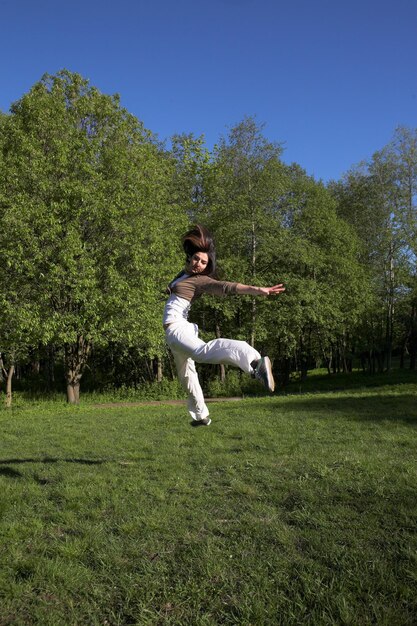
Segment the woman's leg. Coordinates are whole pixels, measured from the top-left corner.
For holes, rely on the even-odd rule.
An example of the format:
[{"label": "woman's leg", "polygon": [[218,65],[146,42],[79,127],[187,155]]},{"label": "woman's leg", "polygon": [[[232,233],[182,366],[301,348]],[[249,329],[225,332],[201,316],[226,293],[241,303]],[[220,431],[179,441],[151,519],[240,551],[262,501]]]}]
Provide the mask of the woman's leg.
[{"label": "woman's leg", "polygon": [[178,349],[198,363],[217,364],[227,364],[237,367],[250,374],[253,372],[253,362],[257,362],[261,357],[260,353],[244,341],[225,339],[222,338],[213,340],[206,343],[198,337],[198,329],[197,325],[186,322],[183,322],[169,326],[166,332],[166,340],[171,349]]},{"label": "woman's leg", "polygon": [[188,392],[188,409],[191,416],[194,420],[201,420],[209,415],[197,374],[194,361],[210,364],[227,364],[238,367],[251,375],[254,371],[254,363],[261,359],[259,352],[245,342],[241,341],[225,339],[216,339],[207,343],[198,338],[198,326],[185,321],[170,325],[167,329],[165,335],[167,343],[174,357],[179,379],[183,387]]},{"label": "woman's leg", "polygon": [[183,388],[188,394],[188,399],[187,408],[193,420],[200,420],[209,416],[209,412],[204,400],[204,396],[200,384],[196,370],[194,361],[181,351],[174,348],[171,348],[175,363],[179,380]]}]

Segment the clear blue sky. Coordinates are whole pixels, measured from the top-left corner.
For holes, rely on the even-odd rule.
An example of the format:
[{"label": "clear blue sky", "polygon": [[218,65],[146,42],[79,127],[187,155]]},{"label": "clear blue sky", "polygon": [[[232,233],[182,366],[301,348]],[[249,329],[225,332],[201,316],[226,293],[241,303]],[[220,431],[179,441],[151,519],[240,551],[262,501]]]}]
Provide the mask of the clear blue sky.
[{"label": "clear blue sky", "polygon": [[79,73],[105,94],[119,93],[123,105],[163,140],[182,132],[204,135],[209,149],[247,114],[265,124],[264,133],[270,140],[284,143],[283,161],[296,162],[317,179],[337,179],[353,165],[370,156],[389,142],[397,125],[417,127],[417,0],[65,0],[0,0],[1,37],[0,56],[1,78],[0,109],[5,111],[47,72],[53,74],[63,68]]}]

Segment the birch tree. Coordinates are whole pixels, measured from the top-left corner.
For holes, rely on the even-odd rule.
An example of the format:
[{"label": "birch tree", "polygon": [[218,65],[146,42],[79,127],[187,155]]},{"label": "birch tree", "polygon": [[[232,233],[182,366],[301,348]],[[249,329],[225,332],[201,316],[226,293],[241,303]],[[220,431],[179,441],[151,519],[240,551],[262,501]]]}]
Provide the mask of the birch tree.
[{"label": "birch tree", "polygon": [[[200,213],[213,229],[217,239],[218,255],[226,278],[248,284],[264,284],[269,266],[270,248],[276,246],[276,233],[280,226],[277,216],[277,205],[285,187],[284,166],[280,160],[281,146],[266,139],[263,134],[263,128],[253,117],[248,117],[231,129],[229,135],[221,140],[213,152],[211,168],[206,172],[204,201]],[[257,315],[265,304],[254,298],[240,298],[234,303],[217,303],[217,309],[223,308],[230,320],[231,315],[239,319],[239,334],[253,345],[262,338],[262,316]]]}]

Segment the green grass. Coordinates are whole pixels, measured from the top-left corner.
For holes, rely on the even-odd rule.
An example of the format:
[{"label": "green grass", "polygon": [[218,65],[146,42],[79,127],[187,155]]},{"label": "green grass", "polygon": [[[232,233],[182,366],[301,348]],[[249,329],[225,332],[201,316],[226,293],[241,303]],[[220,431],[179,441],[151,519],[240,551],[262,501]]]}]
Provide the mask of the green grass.
[{"label": "green grass", "polygon": [[417,621],[417,437],[417,382],[409,382],[365,389],[253,399],[210,405],[213,422],[209,428],[191,428],[183,406],[68,407],[62,403],[23,403],[10,411],[0,410],[0,625],[100,626],[161,624],[330,625],[415,625]]},{"label": "green grass", "polygon": [[389,385],[393,385],[413,383],[417,383],[417,370],[395,368],[388,372],[385,371],[373,374],[357,369],[349,373],[342,373],[329,375],[325,369],[318,369],[309,371],[306,380],[302,382],[298,380],[296,375],[291,381],[284,391],[287,393],[313,393],[327,391],[336,391],[350,389],[357,389],[374,388]]}]

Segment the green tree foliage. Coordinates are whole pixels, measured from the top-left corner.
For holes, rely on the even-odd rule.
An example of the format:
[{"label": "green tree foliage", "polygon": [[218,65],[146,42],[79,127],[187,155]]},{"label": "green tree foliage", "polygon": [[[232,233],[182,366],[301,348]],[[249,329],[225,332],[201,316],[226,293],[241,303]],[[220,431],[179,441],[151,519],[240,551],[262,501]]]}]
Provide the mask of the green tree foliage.
[{"label": "green tree foliage", "polygon": [[[276,235],[279,224],[276,219],[277,201],[282,194],[285,184],[284,167],[280,160],[281,147],[268,141],[262,134],[262,127],[254,118],[248,117],[232,128],[227,138],[223,138],[214,150],[210,166],[205,172],[202,202],[196,217],[211,227],[216,236],[218,254],[223,275],[226,279],[248,284],[275,284],[280,280],[278,267],[271,277],[269,251],[276,246]],[[214,313],[212,317],[216,320],[217,332],[231,332],[253,344],[262,340],[265,330],[262,313],[266,303],[249,297],[228,301],[207,302],[206,306]]]},{"label": "green tree foliage", "polygon": [[210,155],[208,150],[205,145],[203,136],[195,138],[193,134],[174,135],[171,141],[172,145],[171,152],[175,165],[175,169],[172,192],[176,202],[190,222],[194,221],[200,207],[204,201],[204,184],[210,160]]},{"label": "green tree foliage", "polygon": [[200,209],[196,216],[210,226],[216,235],[220,263],[226,278],[249,284],[270,285],[285,281],[287,293],[279,298],[265,300],[250,298],[219,300],[207,299],[201,303],[199,313],[207,330],[227,333],[256,343],[261,350],[271,355],[284,370],[295,366],[304,370],[312,359],[321,360],[324,356],[329,364],[338,357],[346,368],[347,355],[351,350],[350,334],[362,308],[365,279],[358,262],[358,245],[353,229],[337,216],[336,203],[324,186],[309,178],[298,166],[286,167],[280,159],[281,147],[268,141],[262,134],[262,127],[252,118],[245,118],[214,151],[213,158],[204,173]]},{"label": "green tree foliage", "polygon": [[122,107],[118,96],[103,95],[80,76],[64,70],[54,76],[46,75],[12,107],[9,115],[0,115],[0,370],[8,382],[8,399],[11,403],[11,380],[16,363],[23,364],[39,349],[41,354],[55,354],[64,361],[68,400],[77,403],[81,378],[90,358],[99,378],[131,385],[162,377],[162,362],[172,372],[161,326],[164,287],[183,265],[180,236],[192,222],[203,222],[216,236],[221,279],[265,286],[284,281],[287,291],[278,298],[203,298],[193,309],[204,337],[229,336],[249,341],[274,359],[274,367],[287,380],[294,369],[305,376],[310,366],[325,362],[330,371],[349,370],[351,354],[361,355],[372,367],[390,367],[393,351],[410,358],[410,367],[416,367],[417,357],[417,192],[417,130],[400,127],[389,144],[327,188],[306,175],[298,165],[285,166],[281,160],[282,146],[265,138],[262,125],[250,116],[235,125],[210,153],[201,137],[175,135],[169,151],[133,116]]},{"label": "green tree foliage", "polygon": [[8,116],[0,114],[0,204],[1,208],[0,221],[0,381],[6,381],[6,405],[10,408],[12,401],[12,380],[16,365],[27,357],[31,345],[35,344],[40,338],[40,310],[36,300],[36,286],[33,281],[27,281],[25,277],[28,267],[25,252],[24,242],[20,240],[20,234],[16,229],[14,221],[9,212],[5,209],[7,201],[7,194],[4,186],[5,166],[3,147],[6,143]]},{"label": "green tree foliage", "polygon": [[351,351],[350,339],[353,322],[360,316],[363,305],[364,279],[357,256],[357,241],[353,230],[336,214],[336,204],[326,188],[309,177],[298,166],[292,166],[289,171],[291,181],[280,207],[282,230],[279,245],[273,258],[275,264],[284,268],[284,281],[287,286],[287,291],[281,305],[277,302],[275,316],[270,321],[269,328],[279,328],[280,338],[275,344],[275,355],[281,359],[284,379],[292,368],[291,361],[295,361],[296,369],[306,376],[308,367],[324,360],[329,368],[338,360],[342,360],[342,367],[346,370],[348,356]]},{"label": "green tree foliage", "polygon": [[[413,355],[417,350],[415,343],[416,278],[415,263],[417,165],[417,130],[398,128],[390,144],[374,154],[371,160],[354,169],[341,182],[332,184],[331,189],[338,201],[338,213],[353,226],[362,244],[361,258],[373,287],[366,311],[357,334],[367,356],[371,369],[386,367],[390,369],[393,350],[407,350]],[[407,323],[404,308],[405,301],[408,301],[409,316]],[[410,363],[415,368],[415,360],[413,356]]]},{"label": "green tree foliage", "polygon": [[55,76],[46,76],[13,106],[6,128],[3,145],[2,208],[2,251],[15,271],[20,268],[25,284],[36,286],[36,306],[41,315],[43,341],[52,341],[64,348],[65,368],[69,401],[78,402],[80,379],[93,345],[102,345],[109,341],[141,346],[144,353],[160,350],[161,339],[157,320],[161,310],[160,284],[172,252],[163,233],[175,230],[176,208],[169,198],[172,173],[172,162],[141,123],[120,106],[119,97],[103,95],[78,75],[63,71]]}]

